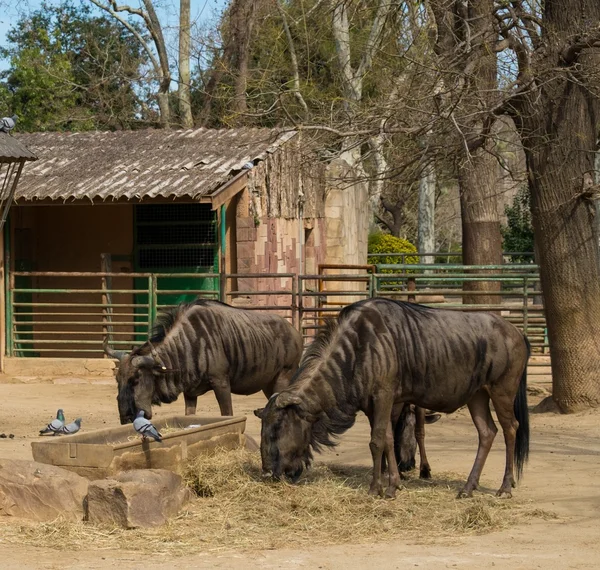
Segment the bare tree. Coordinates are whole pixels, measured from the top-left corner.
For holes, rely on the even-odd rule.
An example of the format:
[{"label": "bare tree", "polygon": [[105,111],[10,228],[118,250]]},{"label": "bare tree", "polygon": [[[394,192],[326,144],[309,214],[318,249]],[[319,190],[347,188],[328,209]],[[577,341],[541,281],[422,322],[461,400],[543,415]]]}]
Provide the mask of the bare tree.
[{"label": "bare tree", "polygon": [[[120,5],[114,0],[87,0],[112,16],[134,35],[149,57],[159,85],[157,99],[160,111],[160,122],[163,127],[170,127],[170,119],[169,96],[171,78],[168,56],[161,25],[155,10],[152,0],[141,0],[144,8],[137,8],[127,5]],[[124,14],[136,16],[140,18],[147,29],[154,45],[154,50],[150,45],[131,24]]]},{"label": "bare tree", "polygon": [[532,204],[532,214],[552,359],[553,398],[563,412],[573,412],[585,407],[600,405],[600,266],[597,229],[594,218],[600,215],[594,206],[594,199],[600,189],[594,179],[594,161],[598,146],[598,127],[600,119],[600,3],[595,0],[546,0],[533,10],[521,1],[509,2],[498,14],[498,26],[504,38],[501,47],[511,48],[518,58],[519,70],[511,96],[503,109],[511,112],[520,133],[526,155]]},{"label": "bare tree", "polygon": [[[502,264],[502,241],[497,201],[498,164],[494,152],[495,141],[492,135],[494,117],[490,110],[498,96],[496,43],[497,33],[494,27],[494,0],[432,0],[430,5],[437,27],[435,50],[439,58],[440,78],[443,84],[443,115],[454,127],[454,148],[457,154],[456,167],[460,191],[462,227],[463,263],[470,265]],[[467,282],[463,288],[470,291],[499,290],[499,282]],[[464,297],[464,302],[471,303],[493,304],[499,302],[496,295],[473,295]]]},{"label": "bare tree", "polygon": [[179,84],[178,88],[179,108],[182,126],[186,128],[193,128],[193,121],[190,94],[190,29],[191,25],[190,4],[190,0],[180,0],[180,16],[179,39]]},{"label": "bare tree", "polygon": [[233,111],[239,115],[238,123],[243,120],[243,116],[247,111],[246,91],[248,78],[248,66],[250,51],[250,42],[254,25],[257,5],[257,0],[232,0],[228,9],[222,32],[223,40],[223,46],[222,53],[216,57],[204,92],[204,101],[199,118],[200,125],[206,126],[209,122],[217,89],[224,76],[232,77],[234,85]]}]

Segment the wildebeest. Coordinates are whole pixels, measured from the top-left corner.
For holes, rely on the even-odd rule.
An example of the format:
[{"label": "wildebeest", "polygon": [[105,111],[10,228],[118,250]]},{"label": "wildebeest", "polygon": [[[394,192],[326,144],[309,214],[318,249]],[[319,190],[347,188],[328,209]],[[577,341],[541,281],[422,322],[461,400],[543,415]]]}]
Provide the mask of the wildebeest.
[{"label": "wildebeest", "polygon": [[200,299],[193,302],[181,304],[159,316],[150,340],[130,353],[111,350],[105,345],[106,354],[119,360],[117,375],[118,391],[118,407],[122,424],[133,421],[138,411],[143,410],[146,418],[152,419],[152,406],[175,401],[180,393],[184,394],[186,415],[195,415],[198,396],[213,389],[222,415],[233,415],[231,393],[249,395],[262,390],[267,397],[287,386],[298,365],[302,352],[302,336],[284,317],[237,308],[217,301]]},{"label": "wildebeest", "polygon": [[256,412],[262,420],[261,435],[261,455],[263,472],[277,478],[285,477],[295,482],[312,460],[312,451],[336,444],[332,437],[341,434],[353,425],[357,411],[362,410],[370,420],[373,471],[370,494],[382,494],[381,468],[383,452],[388,462],[389,482],[385,495],[392,498],[400,481],[394,454],[391,415],[393,406],[403,402],[439,412],[451,413],[466,404],[479,434],[479,444],[474,465],[459,496],[471,496],[479,481],[480,475],[497,430],[488,405],[491,398],[504,433],[506,448],[506,466],[502,484],[497,494],[510,496],[515,482],[513,470],[520,476],[529,451],[529,428],[526,389],[526,367],[530,349],[528,341],[518,329],[500,317],[489,313],[464,313],[378,298],[356,302],[343,309],[336,320],[314,341],[305,354],[289,388],[271,397],[265,408]]},{"label": "wildebeest", "polygon": [[415,457],[417,445],[419,447],[420,461],[419,477],[426,479],[431,478],[431,469],[427,458],[424,441],[425,437],[425,424],[432,424],[439,420],[442,415],[434,413],[428,413],[422,408],[406,403],[394,406],[392,414],[392,427],[394,443],[394,452],[400,474],[414,469],[416,465]]}]

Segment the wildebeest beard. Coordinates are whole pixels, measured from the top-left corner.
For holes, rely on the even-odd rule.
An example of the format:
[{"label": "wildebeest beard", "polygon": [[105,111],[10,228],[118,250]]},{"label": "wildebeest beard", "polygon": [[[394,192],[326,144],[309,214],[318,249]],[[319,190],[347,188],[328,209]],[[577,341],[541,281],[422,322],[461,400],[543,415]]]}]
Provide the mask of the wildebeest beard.
[{"label": "wildebeest beard", "polygon": [[134,396],[133,386],[128,382],[125,386],[119,389],[117,398],[121,424],[125,424],[133,422],[137,413],[137,411]]},{"label": "wildebeest beard", "polygon": [[295,484],[305,470],[311,466],[313,459],[313,450],[319,452],[325,447],[334,447],[337,443],[337,436],[351,427],[355,420],[355,413],[347,413],[335,408],[314,416],[304,410],[301,405],[296,404],[278,407],[274,397],[261,412],[259,417],[263,418],[261,437],[261,452],[264,476],[272,476],[276,481],[285,478]]}]

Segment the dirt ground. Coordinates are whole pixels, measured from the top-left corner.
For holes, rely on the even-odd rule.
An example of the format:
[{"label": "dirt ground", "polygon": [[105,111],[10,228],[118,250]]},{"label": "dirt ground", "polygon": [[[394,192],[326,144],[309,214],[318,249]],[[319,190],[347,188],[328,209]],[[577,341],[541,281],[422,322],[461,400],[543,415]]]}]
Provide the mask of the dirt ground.
[{"label": "dirt ground", "polygon": [[[301,550],[276,550],[215,553],[179,557],[175,560],[165,556],[149,557],[126,551],[95,550],[92,543],[87,551],[67,553],[45,548],[9,544],[0,537],[0,567],[4,569],[81,569],[143,568],[147,570],[176,567],[181,570],[211,568],[236,570],[255,565],[265,569],[290,569],[303,568],[335,570],[349,568],[409,568],[413,567],[475,569],[591,569],[600,567],[600,412],[587,412],[569,416],[546,413],[531,415],[532,442],[530,460],[514,495],[532,502],[536,507],[556,514],[556,519],[538,520],[508,530],[477,536],[462,537],[451,541],[426,535],[417,540],[317,547]],[[15,434],[14,439],[0,439],[0,457],[31,459],[31,442],[40,430],[62,406],[69,421],[81,415],[84,431],[118,425],[115,382],[110,380],[57,379],[53,382],[27,383],[0,377],[0,433]],[[433,470],[458,472],[467,475],[474,458],[477,436],[467,412],[462,410],[429,427],[427,433],[428,454]],[[317,457],[318,461],[370,465],[368,424],[361,414],[355,426],[344,435],[337,449]],[[504,465],[504,444],[499,433],[481,478],[485,491],[499,487]],[[247,415],[247,433],[258,440],[260,425],[251,410],[264,404],[264,396],[234,397],[234,413]],[[209,393],[199,400],[199,414],[218,412],[214,396]],[[529,383],[534,388],[528,399],[532,407],[543,397],[534,387],[547,385],[547,379],[532,376]],[[156,417],[183,412],[183,401],[155,410]],[[396,500],[402,501],[401,490]]]}]

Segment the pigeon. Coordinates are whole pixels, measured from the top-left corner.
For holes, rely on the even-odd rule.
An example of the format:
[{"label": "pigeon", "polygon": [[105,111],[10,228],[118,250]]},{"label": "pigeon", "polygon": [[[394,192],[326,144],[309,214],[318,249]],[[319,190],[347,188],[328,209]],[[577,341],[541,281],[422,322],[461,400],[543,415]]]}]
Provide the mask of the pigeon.
[{"label": "pigeon", "polygon": [[0,120],[0,131],[6,132],[7,133],[14,128],[18,119],[19,118],[15,115],[11,116],[13,117],[5,117],[1,119]]},{"label": "pigeon", "polygon": [[143,410],[138,412],[138,413],[133,423],[133,426],[136,431],[144,437],[151,437],[156,441],[161,442],[161,435],[156,429],[150,421],[143,416],[145,415]]},{"label": "pigeon", "polygon": [[253,168],[254,167],[254,163],[251,161],[249,161],[243,164],[245,165],[242,166],[242,170],[248,170]]},{"label": "pigeon", "polygon": [[59,409],[57,412],[56,419],[53,419],[44,429],[39,431],[40,435],[48,433],[53,433],[53,435],[57,435],[57,433],[60,433],[64,425],[65,419],[64,413],[62,409]]},{"label": "pigeon", "polygon": [[73,434],[78,432],[81,426],[82,418],[77,418],[71,423],[67,425],[64,425],[61,430],[61,433],[69,435]]}]

